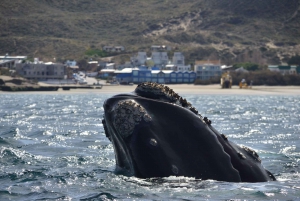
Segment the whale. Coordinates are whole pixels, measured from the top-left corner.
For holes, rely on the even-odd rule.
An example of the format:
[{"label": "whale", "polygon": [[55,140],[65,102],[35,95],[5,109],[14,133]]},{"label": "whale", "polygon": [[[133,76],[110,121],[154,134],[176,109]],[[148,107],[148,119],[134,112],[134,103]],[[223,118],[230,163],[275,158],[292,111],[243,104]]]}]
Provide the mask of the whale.
[{"label": "whale", "polygon": [[211,120],[201,115],[195,107],[185,99],[176,93],[172,89],[165,85],[151,82],[145,82],[137,85],[133,92],[117,94],[105,100],[103,105],[104,113],[102,121],[106,137],[112,142],[115,156],[116,166],[115,173],[143,178],[178,176],[190,177],[203,180],[212,180],[230,182],[262,182],[275,181],[276,179],[273,174],[264,168],[260,158],[256,151],[248,147],[239,145],[229,140],[226,135],[217,131],[213,126]]}]

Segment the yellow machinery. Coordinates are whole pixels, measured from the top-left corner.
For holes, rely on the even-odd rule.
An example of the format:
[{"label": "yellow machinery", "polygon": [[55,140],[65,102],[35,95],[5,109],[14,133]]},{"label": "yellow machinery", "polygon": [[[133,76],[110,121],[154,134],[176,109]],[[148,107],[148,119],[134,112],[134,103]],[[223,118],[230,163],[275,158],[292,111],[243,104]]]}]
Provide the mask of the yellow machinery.
[{"label": "yellow machinery", "polygon": [[221,79],[221,87],[224,88],[231,88],[232,86],[232,78],[229,73],[230,72],[226,72],[222,74]]},{"label": "yellow machinery", "polygon": [[242,79],[239,84],[239,88],[241,89],[246,88],[244,89],[251,88],[252,88],[252,80],[249,87],[245,79]]}]

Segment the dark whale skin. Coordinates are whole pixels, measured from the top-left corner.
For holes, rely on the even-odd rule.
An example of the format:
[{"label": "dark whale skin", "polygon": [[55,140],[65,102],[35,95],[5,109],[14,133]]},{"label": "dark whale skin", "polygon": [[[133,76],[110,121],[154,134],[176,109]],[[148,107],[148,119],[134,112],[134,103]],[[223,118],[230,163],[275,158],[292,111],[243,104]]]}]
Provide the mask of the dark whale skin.
[{"label": "dark whale skin", "polygon": [[154,83],[141,83],[133,93],[115,95],[104,102],[104,116],[103,123],[106,135],[111,141],[113,145],[116,159],[117,172],[125,175],[143,178],[177,176],[193,177],[204,180],[208,179],[231,182],[259,182],[274,181],[275,177],[261,165],[259,157],[255,151],[249,148],[240,146],[228,140],[226,136],[216,131],[206,117],[202,117],[195,108],[172,90],[166,86]]}]

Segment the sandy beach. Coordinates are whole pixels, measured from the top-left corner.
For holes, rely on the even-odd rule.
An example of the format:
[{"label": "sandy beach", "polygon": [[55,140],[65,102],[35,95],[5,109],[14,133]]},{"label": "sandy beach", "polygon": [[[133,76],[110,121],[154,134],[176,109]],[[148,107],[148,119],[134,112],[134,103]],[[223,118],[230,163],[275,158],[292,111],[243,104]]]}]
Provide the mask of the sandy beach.
[{"label": "sandy beach", "polygon": [[[169,84],[171,85],[167,85],[180,95],[188,94],[211,95],[300,95],[300,86],[253,86],[252,89],[241,89],[237,86],[234,86],[230,89],[221,89],[221,86],[217,84],[215,85],[203,85],[183,84],[179,84],[175,85]],[[96,94],[111,94],[126,93],[134,91],[137,85],[105,85],[100,89],[77,89],[65,90],[59,89],[58,91],[32,92],[8,92],[0,91],[0,94],[18,94],[22,93],[43,94],[91,94],[89,93]]]}]

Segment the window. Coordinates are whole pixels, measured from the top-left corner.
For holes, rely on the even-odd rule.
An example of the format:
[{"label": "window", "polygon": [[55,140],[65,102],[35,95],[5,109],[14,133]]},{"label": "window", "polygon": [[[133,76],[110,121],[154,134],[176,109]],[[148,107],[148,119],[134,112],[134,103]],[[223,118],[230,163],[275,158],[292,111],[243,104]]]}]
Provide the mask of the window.
[{"label": "window", "polygon": [[174,73],[172,73],[171,76],[172,78],[176,78],[176,74]]},{"label": "window", "polygon": [[138,76],[138,71],[133,71],[133,75],[136,76]]},{"label": "window", "polygon": [[186,72],[184,75],[185,78],[188,78],[189,76],[188,72],[187,74]]},{"label": "window", "polygon": [[179,78],[183,77],[182,76],[182,73],[178,73],[177,76]]}]

